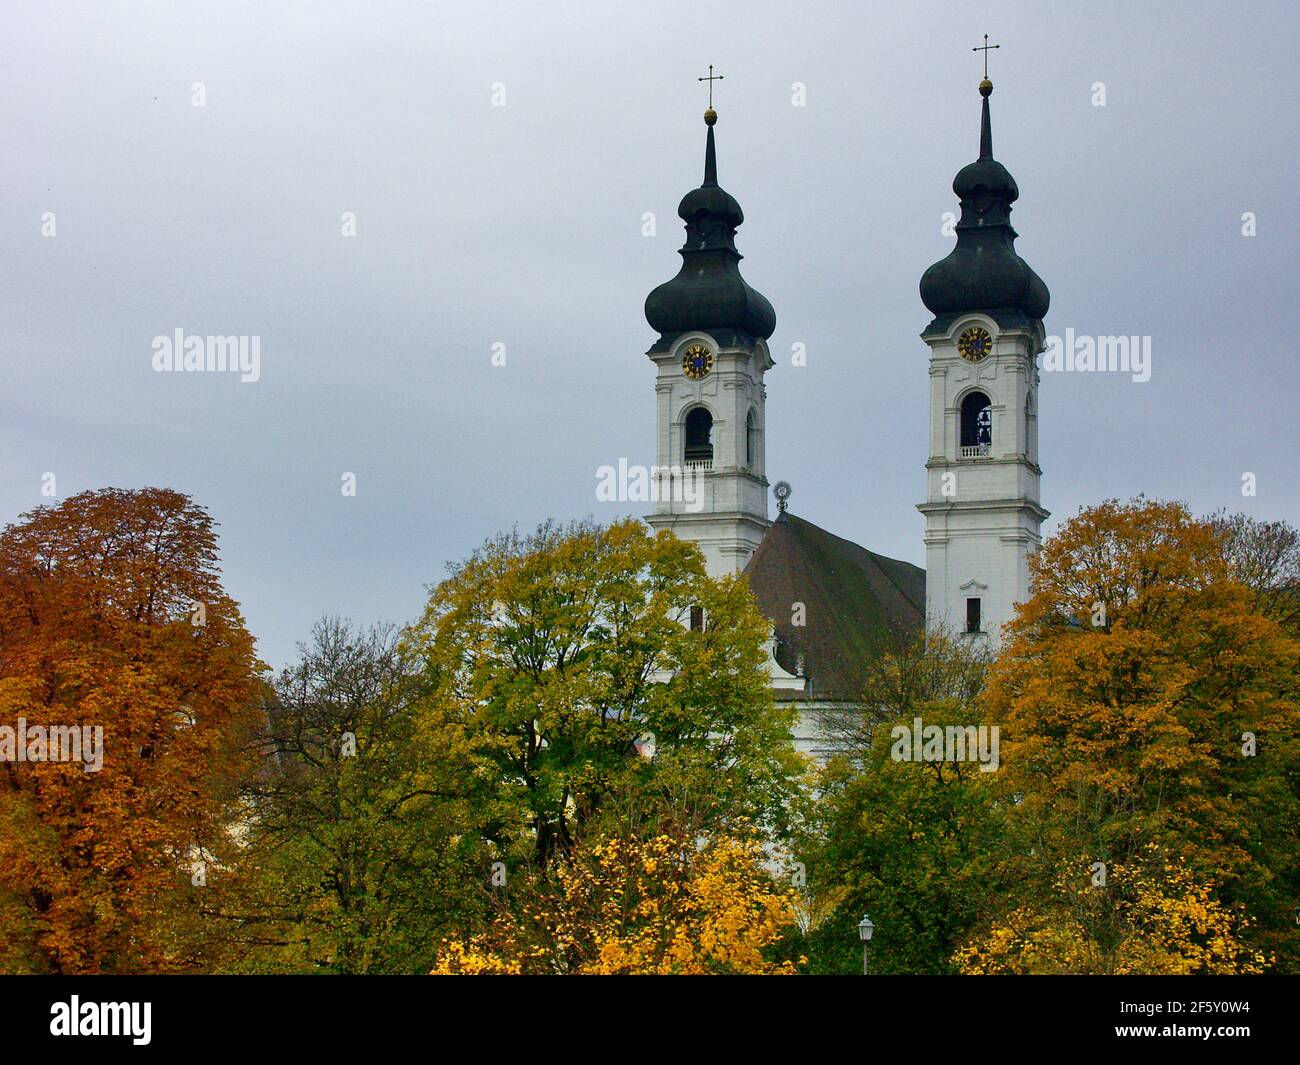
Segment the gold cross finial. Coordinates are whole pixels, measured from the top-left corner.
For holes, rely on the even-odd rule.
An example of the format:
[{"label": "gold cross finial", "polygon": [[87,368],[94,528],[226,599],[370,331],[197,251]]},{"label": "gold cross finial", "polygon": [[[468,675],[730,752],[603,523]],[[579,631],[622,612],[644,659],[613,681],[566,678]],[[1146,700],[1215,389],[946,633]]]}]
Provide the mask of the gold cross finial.
[{"label": "gold cross finial", "polygon": [[708,77],[699,77],[697,81],[707,81],[709,90],[709,101],[708,106],[711,111],[713,107],[712,102],[712,82],[716,80],[723,80],[724,76],[720,75],[714,76],[713,71],[714,67],[710,63],[709,68],[710,73]]},{"label": "gold cross finial", "polygon": [[983,34],[984,46],[976,46],[971,50],[978,51],[983,51],[984,55],[984,79],[988,80],[987,54],[988,50],[1000,48],[998,44],[992,45],[988,45],[988,34]]}]

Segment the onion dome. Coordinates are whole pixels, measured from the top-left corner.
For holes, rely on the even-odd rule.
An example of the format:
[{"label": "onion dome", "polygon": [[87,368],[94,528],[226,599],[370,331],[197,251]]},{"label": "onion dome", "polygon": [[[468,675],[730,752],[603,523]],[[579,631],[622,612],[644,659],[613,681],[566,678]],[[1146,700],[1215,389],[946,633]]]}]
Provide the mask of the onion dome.
[{"label": "onion dome", "polygon": [[986,312],[1004,327],[1040,322],[1048,310],[1050,297],[1046,285],[1013,248],[1017,234],[1010,222],[1011,204],[1020,196],[1016,182],[1004,166],[993,158],[989,99],[993,85],[986,77],[978,87],[983,100],[979,159],[960,169],[952,185],[961,203],[961,218],[957,225],[957,245],[947,257],[927,269],[920,282],[921,301],[937,317],[927,331],[946,328],[956,316],[970,312]]},{"label": "onion dome", "polygon": [[718,185],[714,131],[717,116],[711,107],[705,114],[707,133],[704,180],[701,186],[685,194],[677,211],[685,224],[687,239],[680,251],[683,263],[677,276],[655,288],[645,300],[645,318],[661,336],[650,351],[666,350],[680,334],[696,330],[709,333],[721,344],[752,344],[755,338],[767,339],[775,330],[775,312],[767,299],[746,283],[739,271],[740,254],[734,245],[735,232],[745,218],[738,202]]}]

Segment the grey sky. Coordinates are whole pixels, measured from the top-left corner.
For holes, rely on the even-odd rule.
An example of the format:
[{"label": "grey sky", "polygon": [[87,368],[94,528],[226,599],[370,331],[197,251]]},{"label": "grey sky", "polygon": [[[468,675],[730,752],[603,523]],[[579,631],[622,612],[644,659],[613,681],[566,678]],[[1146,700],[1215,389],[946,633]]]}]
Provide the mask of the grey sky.
[{"label": "grey sky", "polygon": [[[595,501],[597,466],[653,460],[654,391],[643,297],[679,267],[677,200],[702,177],[705,91],[694,79],[716,64],[720,181],[747,213],[738,237],[747,279],[773,302],[778,318],[768,385],[768,476],[794,484],[793,511],[874,550],[921,564],[928,382],[918,277],[954,243],[940,232],[956,170],[977,156],[980,63],[970,48],[990,33],[994,151],[1019,182],[1018,249],[1052,290],[1048,333],[1151,335],[1154,373],[1145,385],[1116,374],[1044,374],[1040,412],[1043,501],[1057,519],[1108,496],[1184,497],[1200,513],[1222,507],[1298,523],[1296,103],[1294,64],[1300,41],[1295,4],[744,4],[607,4],[6,4],[0,20],[0,353],[0,521],[41,504],[41,474],[55,472],[59,498],[90,487],[163,485],[189,492],[221,522],[225,576],[269,662],[283,665],[319,613],[408,621],[447,562],[511,523],[643,511]],[[174,331],[261,336],[262,380],[153,372],[151,340]],[[342,212],[356,212],[358,236],[340,236]],[[342,472],[357,473],[357,497],[341,496]],[[807,367],[789,365],[793,343],[807,345]],[[205,83],[207,107],[191,106],[191,83]],[[55,212],[57,237],[41,236],[42,213]],[[507,366],[490,365],[493,343],[506,343]],[[1257,214],[1258,236],[1242,237],[1245,211]],[[1257,475],[1258,496],[1240,494],[1245,471]],[[657,236],[641,236],[643,213],[657,215]],[[793,82],[806,84],[806,107],[791,106]],[[505,84],[506,107],[491,106],[495,82]],[[1105,83],[1106,107],[1093,106],[1093,83]]]}]

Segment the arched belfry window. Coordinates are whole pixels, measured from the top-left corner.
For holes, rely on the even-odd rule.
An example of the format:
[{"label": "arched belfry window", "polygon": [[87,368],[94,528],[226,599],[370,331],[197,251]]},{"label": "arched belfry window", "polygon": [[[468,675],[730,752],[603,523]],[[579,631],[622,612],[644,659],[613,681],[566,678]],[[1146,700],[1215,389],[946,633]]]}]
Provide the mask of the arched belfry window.
[{"label": "arched belfry window", "polygon": [[752,470],[756,469],[758,457],[758,429],[755,411],[751,409],[748,413],[746,421],[746,464]]},{"label": "arched belfry window", "polygon": [[989,398],[983,392],[972,392],[963,399],[960,411],[960,445],[962,458],[988,454],[992,444],[992,410]]},{"label": "arched belfry window", "polygon": [[709,411],[703,407],[695,407],[688,412],[685,421],[685,434],[684,461],[689,462],[711,461],[713,457],[713,449],[712,436],[713,420]]}]

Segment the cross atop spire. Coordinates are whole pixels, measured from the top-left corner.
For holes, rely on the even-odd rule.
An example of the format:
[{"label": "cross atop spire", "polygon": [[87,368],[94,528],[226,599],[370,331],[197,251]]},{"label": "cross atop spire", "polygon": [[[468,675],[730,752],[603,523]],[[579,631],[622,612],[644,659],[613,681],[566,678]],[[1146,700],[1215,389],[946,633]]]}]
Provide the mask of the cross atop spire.
[{"label": "cross atop spire", "polygon": [[988,34],[983,34],[984,44],[981,46],[972,47],[972,51],[982,51],[984,54],[984,80],[988,81],[988,60],[987,51],[1000,48],[1000,44],[988,45]]},{"label": "cross atop spire", "polygon": [[709,95],[708,100],[708,110],[713,111],[712,96],[713,81],[720,80],[724,80],[724,76],[720,75],[713,75],[714,66],[710,63],[709,68],[709,75],[706,77],[699,77],[696,81],[708,82]]}]

